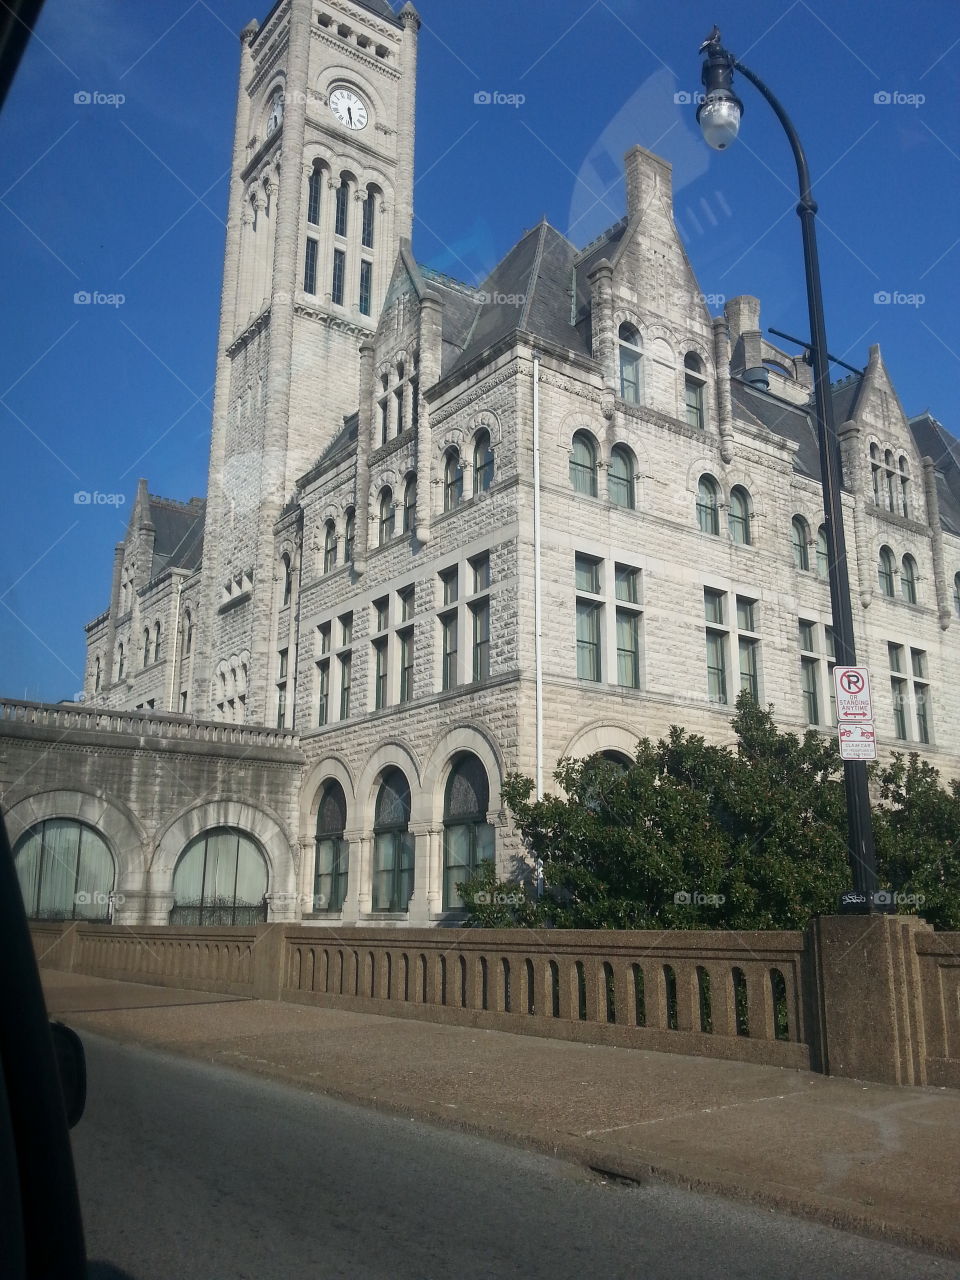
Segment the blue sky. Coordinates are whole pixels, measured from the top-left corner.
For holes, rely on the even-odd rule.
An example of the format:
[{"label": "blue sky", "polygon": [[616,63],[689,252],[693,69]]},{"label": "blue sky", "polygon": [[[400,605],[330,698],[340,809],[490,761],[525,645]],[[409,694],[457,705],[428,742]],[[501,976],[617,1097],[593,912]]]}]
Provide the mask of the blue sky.
[{"label": "blue sky", "polygon": [[[792,161],[779,125],[751,85],[739,84],[746,111],[738,144],[720,156],[701,143],[689,99],[699,88],[698,45],[716,21],[728,46],[773,88],[792,115],[807,148],[821,212],[820,242],[831,352],[862,366],[870,343],[880,343],[908,414],[928,408],[955,434],[959,432],[957,287],[960,270],[960,8],[943,0],[862,5],[822,0],[694,0],[660,7],[641,0],[519,4],[514,0],[422,0],[414,251],[423,263],[475,283],[541,215],[582,245],[623,214],[622,153],[637,141],[672,160],[678,225],[705,294],[760,296],[763,324],[802,335],[807,321]],[[9,324],[0,357],[4,500],[0,506],[0,693],[46,700],[69,698],[82,686],[83,624],[107,606],[113,546],[122,536],[139,475],[147,475],[152,492],[185,499],[204,494],[239,31],[257,11],[252,0],[154,0],[148,5],[109,0],[49,0],[0,123],[0,278]],[[474,101],[483,92],[524,98],[515,105]],[[112,499],[77,505],[78,490]],[[77,292],[113,300],[76,303]],[[78,92],[105,100],[76,103]],[[878,292],[904,299],[878,304]]]}]

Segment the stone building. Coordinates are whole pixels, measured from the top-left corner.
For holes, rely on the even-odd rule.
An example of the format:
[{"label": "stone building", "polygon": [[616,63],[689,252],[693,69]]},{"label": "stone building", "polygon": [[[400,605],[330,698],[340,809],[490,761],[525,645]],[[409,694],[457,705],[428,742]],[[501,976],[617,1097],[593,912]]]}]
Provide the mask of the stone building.
[{"label": "stone building", "polygon": [[[758,300],[741,296],[712,316],[673,223],[670,164],[637,146],[626,155],[626,217],[582,249],[544,222],[527,231],[479,288],[419,266],[410,248],[418,15],[409,3],[396,16],[383,0],[282,0],[242,44],[207,496],[184,503],[151,496],[142,481],[125,541],[116,550],[109,609],[90,623],[84,705],[1,704],[0,781],[31,909],[157,923],[213,923],[255,918],[424,925],[458,920],[458,884],[480,859],[494,856],[504,875],[522,867],[522,850],[500,802],[505,773],[520,769],[548,788],[557,758],[599,752],[629,758],[640,735],[658,737],[674,722],[723,741],[738,689],[750,688],[786,728],[831,730],[832,640],[810,368],[763,338]],[[876,346],[863,370],[833,388],[844,462],[844,505],[859,659],[872,670],[881,751],[917,749],[948,775],[960,774],[960,455],[957,443],[931,415],[906,416]]]}]

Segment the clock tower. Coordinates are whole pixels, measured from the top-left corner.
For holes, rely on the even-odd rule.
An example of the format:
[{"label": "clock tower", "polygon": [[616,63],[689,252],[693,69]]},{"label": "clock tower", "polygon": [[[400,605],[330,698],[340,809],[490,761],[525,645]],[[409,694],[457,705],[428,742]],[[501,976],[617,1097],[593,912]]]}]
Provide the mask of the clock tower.
[{"label": "clock tower", "polygon": [[411,3],[395,14],[386,0],[279,0],[261,27],[251,22],[241,34],[241,61],[229,201],[201,582],[202,630],[191,706],[198,715],[264,723],[273,671],[272,626],[280,593],[288,592],[287,571],[275,562],[274,525],[295,486],[359,405],[359,345],[374,332],[401,241],[411,237],[416,66],[419,17]]}]

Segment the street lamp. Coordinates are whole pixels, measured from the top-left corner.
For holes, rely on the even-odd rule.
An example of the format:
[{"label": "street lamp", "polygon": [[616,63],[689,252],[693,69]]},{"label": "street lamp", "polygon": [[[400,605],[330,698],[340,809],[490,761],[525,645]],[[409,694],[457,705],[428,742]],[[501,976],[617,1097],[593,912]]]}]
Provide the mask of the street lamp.
[{"label": "street lamp", "polygon": [[[808,165],[800,140],[785,110],[764,83],[722,46],[719,29],[715,26],[699,51],[706,56],[701,73],[705,94],[696,114],[706,142],[716,150],[725,150],[737,137],[744,107],[733,91],[733,72],[738,70],[767,100],[787,134],[797,167],[800,195],[797,211],[801,221],[811,341],[810,350],[829,565],[829,578],[837,663],[845,667],[857,664],[841,499],[841,458],[833,411],[815,225],[817,207],[811,191]],[[862,900],[861,910],[872,911],[878,885],[866,765],[863,761],[844,761],[848,838],[848,857],[856,893]]]}]

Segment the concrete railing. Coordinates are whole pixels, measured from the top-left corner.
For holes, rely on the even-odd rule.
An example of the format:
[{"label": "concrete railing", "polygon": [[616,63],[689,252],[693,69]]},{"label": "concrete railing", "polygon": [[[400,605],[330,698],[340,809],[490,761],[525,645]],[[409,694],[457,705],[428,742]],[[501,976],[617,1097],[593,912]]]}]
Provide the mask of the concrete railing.
[{"label": "concrete railing", "polygon": [[298,747],[298,739],[294,733],[261,726],[248,726],[201,720],[172,713],[149,711],[129,711],[109,710],[90,704],[61,705],[0,698],[0,736],[8,725],[33,727],[40,730],[105,732],[136,736],[187,740],[205,743],[264,747]]},{"label": "concrete railing", "polygon": [[960,1085],[960,934],[937,934],[915,917],[818,917],[802,932],[596,931],[341,929],[275,924],[243,928],[131,928],[90,923],[32,925],[36,953],[41,966],[116,979],[236,994],[595,1043],[695,1054],[901,1084]]}]

